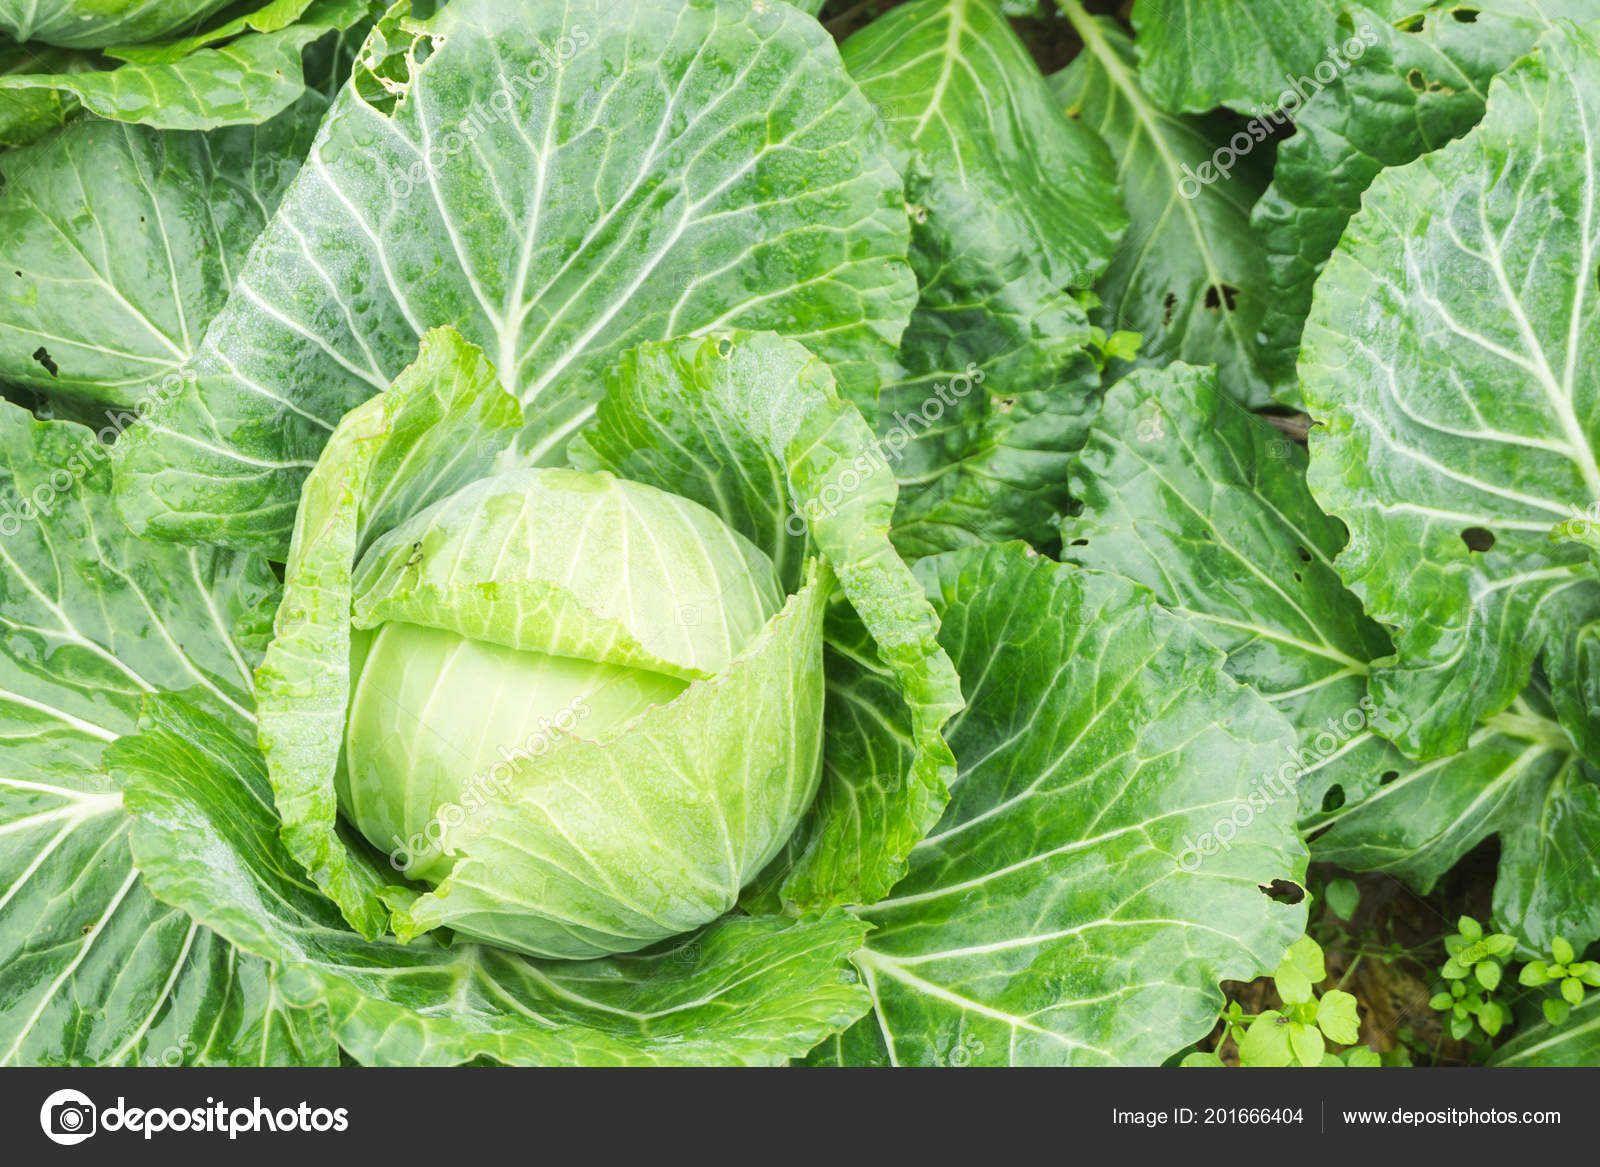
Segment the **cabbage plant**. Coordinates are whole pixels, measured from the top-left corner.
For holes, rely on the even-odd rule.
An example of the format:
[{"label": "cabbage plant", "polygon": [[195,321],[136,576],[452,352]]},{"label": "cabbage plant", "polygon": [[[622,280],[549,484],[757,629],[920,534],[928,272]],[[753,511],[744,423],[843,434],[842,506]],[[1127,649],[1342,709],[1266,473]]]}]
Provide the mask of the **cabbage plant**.
[{"label": "cabbage plant", "polygon": [[[639,949],[721,917],[793,839],[770,893],[798,907],[835,897],[841,870],[813,870],[841,804],[868,793],[870,776],[848,771],[847,752],[885,748],[884,728],[905,736],[895,784],[946,782],[950,755],[936,727],[958,703],[952,667],[936,641],[928,602],[886,539],[894,486],[881,465],[862,464],[843,491],[836,464],[873,441],[859,411],[840,399],[825,366],[794,341],[741,333],[640,347],[613,371],[594,426],[573,445],[570,467],[541,467],[519,442],[522,412],[484,356],[451,330],[426,336],[417,362],[388,390],[345,417],[307,480],[285,571],[285,596],[261,673],[261,737],[290,847],[362,931],[412,938],[440,927],[538,957],[580,958]],[[868,699],[887,726],[825,729],[825,638],[864,636],[856,648],[890,668],[890,686]],[[847,878],[887,885],[905,855],[857,854]],[[671,420],[641,451],[637,426],[652,415]],[[831,747],[835,789],[812,807]],[[794,838],[806,811],[814,811],[810,837]]]},{"label": "cabbage plant", "polygon": [[[1600,39],[1590,0],[1056,2],[1020,25],[994,0],[908,0],[859,11],[771,0],[298,0],[229,4],[176,26],[154,1],[147,26],[62,24],[115,3],[0,4],[0,1064],[1155,1065],[1239,1020],[1218,986],[1286,968],[1323,896],[1307,862],[1398,879],[1433,905],[1467,885],[1521,950],[1591,955],[1600,940],[1600,605],[1594,324]],[[1511,1011],[1494,1058],[1593,1065],[1600,997],[1561,1012]],[[1077,43],[1076,58],[1051,79],[1036,64]]]}]

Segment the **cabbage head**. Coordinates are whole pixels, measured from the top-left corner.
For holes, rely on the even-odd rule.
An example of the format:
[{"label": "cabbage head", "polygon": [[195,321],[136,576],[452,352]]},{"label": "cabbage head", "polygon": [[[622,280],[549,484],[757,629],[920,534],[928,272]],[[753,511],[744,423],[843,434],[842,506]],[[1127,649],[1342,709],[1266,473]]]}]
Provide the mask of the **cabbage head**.
[{"label": "cabbage head", "polygon": [[[463,857],[490,856],[494,877],[452,926],[487,941],[538,955],[569,956],[631,949],[710,921],[733,905],[741,887],[786,841],[817,788],[822,718],[821,627],[815,612],[785,610],[771,559],[699,504],[603,472],[528,468],[473,482],[384,534],[363,556],[354,581],[353,680],[338,801],[347,817],[407,875],[437,885]],[[676,704],[694,684],[722,686],[733,699],[732,719],[698,722]],[[778,648],[793,674],[775,679],[764,664]],[[774,684],[787,699],[765,700]]]},{"label": "cabbage head", "polygon": [[258,676],[261,738],[288,848],[362,933],[410,940],[440,929],[536,957],[578,959],[634,951],[698,929],[737,909],[798,913],[881,897],[942,808],[951,759],[938,727],[960,701],[926,596],[887,538],[895,484],[859,411],[838,395],[830,368],[797,343],[761,333],[640,345],[609,375],[605,394],[555,458],[482,354],[451,330],[438,330],[392,387],[344,417],[304,488],[272,640]]}]

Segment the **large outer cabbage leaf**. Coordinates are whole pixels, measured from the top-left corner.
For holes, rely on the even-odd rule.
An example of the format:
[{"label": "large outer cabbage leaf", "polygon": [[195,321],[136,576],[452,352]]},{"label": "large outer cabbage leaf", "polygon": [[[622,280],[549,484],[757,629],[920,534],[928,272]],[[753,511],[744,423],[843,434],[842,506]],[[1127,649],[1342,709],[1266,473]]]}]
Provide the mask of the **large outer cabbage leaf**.
[{"label": "large outer cabbage leaf", "polygon": [[864,927],[840,911],[814,919],[728,917],[657,952],[590,961],[541,962],[461,941],[446,949],[425,937],[408,945],[365,941],[345,927],[336,907],[309,883],[283,844],[262,757],[251,742],[177,697],[152,700],[140,733],[119,740],[107,757],[137,818],[131,846],[151,891],[238,945],[277,964],[282,993],[299,1006],[327,1008],[340,1046],[361,1063],[381,1065],[449,1065],[486,1057],[513,1064],[600,1065],[768,1065],[796,1056],[861,1015],[867,1004],[844,959],[859,943]]},{"label": "large outer cabbage leaf", "polygon": [[1371,663],[1390,654],[1389,640],[1340,581],[1332,565],[1346,538],[1343,526],[1319,512],[1304,480],[1305,453],[1269,424],[1247,413],[1218,391],[1213,373],[1175,365],[1162,372],[1139,372],[1113,388],[1076,465],[1072,486],[1084,509],[1063,525],[1063,556],[1076,563],[1122,574],[1144,585],[1228,655],[1228,671],[1278,707],[1299,732],[1299,751],[1266,788],[1271,797],[1298,800],[1300,828],[1311,833],[1313,858],[1357,870],[1385,871],[1425,893],[1478,842],[1498,832],[1502,845],[1493,906],[1500,925],[1537,950],[1559,934],[1578,944],[1600,936],[1600,861],[1589,850],[1600,824],[1600,790],[1543,698],[1532,692],[1476,729],[1463,752],[1418,765],[1371,729],[1368,684]]},{"label": "large outer cabbage leaf", "polygon": [[131,862],[130,823],[120,792],[100,764],[106,745],[133,729],[146,695],[181,691],[216,715],[249,725],[252,654],[233,627],[276,599],[277,583],[266,563],[253,557],[140,542],[129,535],[110,508],[108,456],[91,431],[67,422],[38,422],[16,407],[0,401],[0,717],[6,744],[0,783],[0,986],[0,1064],[337,1064],[327,1018],[321,1011],[288,1008],[266,965],[150,895]]},{"label": "large outer cabbage leaf", "polygon": [[1064,465],[1093,411],[1099,371],[1087,351],[1092,336],[1081,295],[1108,264],[1124,225],[1109,157],[1094,137],[1061,113],[1026,49],[990,0],[918,0],[889,11],[843,44],[844,63],[882,114],[903,162],[913,217],[910,258],[921,293],[898,352],[902,372],[884,387],[877,424],[901,490],[894,531],[896,545],[913,556],[1008,537],[1048,543],[1054,518],[1065,507]]},{"label": "large outer cabbage leaf", "polygon": [[238,270],[306,153],[329,103],[319,93],[307,92],[289,110],[262,125],[224,128],[206,133],[162,131],[97,119],[80,121],[30,146],[0,154],[0,307],[0,378],[54,398],[116,410],[145,401],[146,408],[158,408],[162,381],[193,356],[206,326],[226,300]]},{"label": "large outer cabbage leaf", "polygon": [[1249,222],[1251,207],[1263,188],[1270,165],[1270,148],[1252,141],[1253,149],[1236,159],[1230,177],[1203,185],[1193,178],[1238,127],[1227,118],[1206,119],[1163,112],[1148,97],[1133,65],[1133,43],[1114,21],[1087,17],[1074,2],[1063,8],[1086,43],[1080,57],[1050,80],[1056,96],[1069,112],[1102,137],[1118,157],[1118,178],[1132,223],[1108,271],[1095,286],[1104,305],[1093,317],[1105,330],[1134,330],[1143,336],[1138,362],[1148,365],[1178,360],[1218,366],[1223,388],[1245,404],[1264,405],[1270,398],[1257,351],[1257,332],[1266,304],[1262,247]]},{"label": "large outer cabbage leaf", "polygon": [[268,33],[289,27],[301,19],[317,0],[268,0],[262,8],[237,14],[211,26],[201,20],[191,20],[183,27],[194,30],[175,39],[135,40],[123,39],[102,49],[104,55],[115,60],[148,64],[167,63],[179,60],[198,49],[219,43],[249,32]]},{"label": "large outer cabbage leaf", "polygon": [[321,59],[312,46],[339,37],[369,16],[370,0],[314,0],[292,24],[269,20],[241,22],[236,36],[222,44],[203,36],[193,44],[169,44],[134,61],[108,68],[99,54],[13,44],[0,34],[0,147],[25,144],[84,110],[107,119],[173,130],[200,130],[262,122],[284,111],[310,87],[319,87]]},{"label": "large outer cabbage leaf", "polygon": [[1398,659],[1373,672],[1378,729],[1413,757],[1435,757],[1463,749],[1477,721],[1506,707],[1524,686],[1541,651],[1564,726],[1592,747],[1594,711],[1583,707],[1581,670],[1600,617],[1600,582],[1583,536],[1592,537],[1591,506],[1600,506],[1600,411],[1596,268],[1600,256],[1600,50],[1594,25],[1582,30],[1564,22],[1534,53],[1493,83],[1484,122],[1468,136],[1376,179],[1319,282],[1299,369],[1308,406],[1323,424],[1312,436],[1311,486],[1320,504],[1352,529],[1338,568],[1374,618],[1392,627]]},{"label": "large outer cabbage leaf", "polygon": [[[865,94],[878,107],[911,175],[907,194],[914,199],[967,196],[959,206],[978,217],[961,224],[974,239],[965,244],[978,258],[999,245],[1019,249],[1053,287],[1086,286],[1103,270],[1124,226],[1115,209],[1111,159],[1092,136],[1063,116],[1027,50],[990,0],[918,0],[895,8],[851,38],[843,49],[845,63]],[[942,246],[960,246],[953,223],[945,223],[937,236]],[[934,205],[923,209],[948,216],[958,209]]]},{"label": "large outer cabbage leaf", "polygon": [[1530,953],[1547,952],[1553,939],[1561,936],[1581,949],[1600,937],[1600,857],[1594,846],[1600,835],[1600,783],[1558,724],[1546,696],[1532,688],[1474,732],[1462,753],[1422,763],[1399,764],[1384,774],[1385,784],[1362,803],[1338,809],[1323,819],[1326,829],[1313,841],[1313,858],[1354,870],[1385,870],[1425,894],[1480,841],[1497,833],[1501,846],[1491,906],[1500,929],[1515,935]]},{"label": "large outer cabbage leaf", "polygon": [[[1271,881],[1303,879],[1306,859],[1287,800],[1255,807],[1251,793],[1294,749],[1291,727],[1257,696],[1224,675],[1222,654],[1130,581],[1042,559],[1018,543],[959,551],[922,560],[916,567],[942,620],[940,636],[961,674],[968,707],[952,721],[949,736],[960,768],[944,818],[912,854],[909,873],[884,900],[858,913],[874,927],[856,960],[875,1003],[875,1014],[817,1052],[816,1061],[913,1065],[1020,1064],[1155,1064],[1211,1029],[1222,1001],[1219,980],[1252,978],[1274,968],[1305,925],[1305,908],[1269,898]],[[1224,850],[1205,843],[1226,821],[1238,829]]]},{"label": "large outer cabbage leaf", "polygon": [[0,29],[17,41],[73,48],[98,49],[118,44],[156,39],[201,22],[227,4],[229,0],[145,0],[137,3],[108,3],[91,0],[58,0],[44,5],[35,0],[0,0]]},{"label": "large outer cabbage leaf", "polygon": [[1406,760],[1365,723],[1369,663],[1391,651],[1387,637],[1339,580],[1332,563],[1345,541],[1344,528],[1318,511],[1304,482],[1305,452],[1269,424],[1248,413],[1219,389],[1215,372],[1175,364],[1164,370],[1140,370],[1113,387],[1073,469],[1072,484],[1083,510],[1063,523],[1063,559],[1140,582],[1227,655],[1229,673],[1273,703],[1300,733],[1300,759],[1273,795],[1298,801],[1300,821],[1310,827],[1318,822],[1326,804],[1356,804],[1378,788],[1380,775]]},{"label": "large outer cabbage leaf", "polygon": [[[1298,82],[1306,89],[1315,88],[1317,67],[1325,63],[1336,77],[1342,69],[1341,61],[1361,55],[1356,51],[1341,59],[1331,51],[1343,40],[1337,19],[1345,7],[1344,0],[1138,0],[1132,11],[1146,87],[1158,105],[1173,112],[1204,112],[1221,105],[1242,113],[1257,114],[1277,109],[1282,94]],[[1387,0],[1387,6],[1403,10],[1410,0]]]},{"label": "large outer cabbage leaf", "polygon": [[1316,281],[1371,181],[1383,168],[1406,164],[1466,132],[1482,117],[1490,80],[1529,50],[1552,19],[1595,12],[1591,0],[1480,0],[1469,8],[1453,0],[1435,0],[1392,24],[1353,4],[1345,21],[1353,28],[1373,30],[1376,39],[1344,77],[1314,93],[1294,117],[1295,134],[1280,143],[1270,186],[1252,211],[1251,220],[1266,250],[1267,292],[1261,330],[1261,360],[1280,400],[1297,398],[1295,364]]},{"label": "large outer cabbage leaf", "polygon": [[459,0],[420,25],[394,13],[379,24],[317,143],[188,369],[189,386],[174,407],[128,436],[119,470],[123,508],[138,529],[283,553],[303,479],[342,416],[398,375],[428,327],[451,324],[491,355],[508,389],[525,405],[533,454],[557,461],[568,437],[591,417],[600,371],[633,342],[730,326],[776,329],[804,340],[833,365],[849,395],[869,409],[914,297],[901,183],[885,153],[881,129],[817,23],[785,4],[583,2],[557,7]]}]

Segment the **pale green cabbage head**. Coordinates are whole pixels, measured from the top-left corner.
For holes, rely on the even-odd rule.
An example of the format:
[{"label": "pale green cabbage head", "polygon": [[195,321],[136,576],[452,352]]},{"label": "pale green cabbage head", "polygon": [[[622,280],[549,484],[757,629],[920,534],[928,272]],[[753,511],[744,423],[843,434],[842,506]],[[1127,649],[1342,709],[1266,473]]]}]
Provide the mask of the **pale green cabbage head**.
[{"label": "pale green cabbage head", "polygon": [[889,541],[896,485],[863,416],[839,397],[831,368],[797,343],[769,333],[728,333],[632,347],[605,376],[603,397],[575,432],[536,426],[481,352],[452,329],[436,329],[393,385],[343,417],[302,489],[270,642],[257,673],[258,733],[287,852],[360,935],[430,943],[466,937],[532,956],[571,960],[641,950],[737,918],[799,919],[883,897],[942,808],[953,761],[939,728],[961,700],[925,591]]},{"label": "pale green cabbage head", "polygon": [[527,953],[567,957],[633,949],[715,919],[786,840],[817,789],[822,721],[821,625],[806,596],[788,608],[770,558],[698,503],[603,472],[524,468],[474,482],[386,532],[361,557],[353,578],[352,680],[338,793],[342,813],[407,877],[440,889],[411,907],[419,926],[439,924]]}]

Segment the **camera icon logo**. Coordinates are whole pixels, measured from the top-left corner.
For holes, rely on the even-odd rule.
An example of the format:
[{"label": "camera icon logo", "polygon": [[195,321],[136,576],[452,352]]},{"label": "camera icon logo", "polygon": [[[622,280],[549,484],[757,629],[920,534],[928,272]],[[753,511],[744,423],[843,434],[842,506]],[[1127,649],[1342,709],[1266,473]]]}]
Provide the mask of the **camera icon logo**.
[{"label": "camera icon logo", "polygon": [[42,1130],[50,1140],[60,1145],[75,1145],[94,1135],[97,1128],[97,1107],[87,1096],[77,1090],[63,1089],[50,1094],[41,1106],[40,1119]]}]

